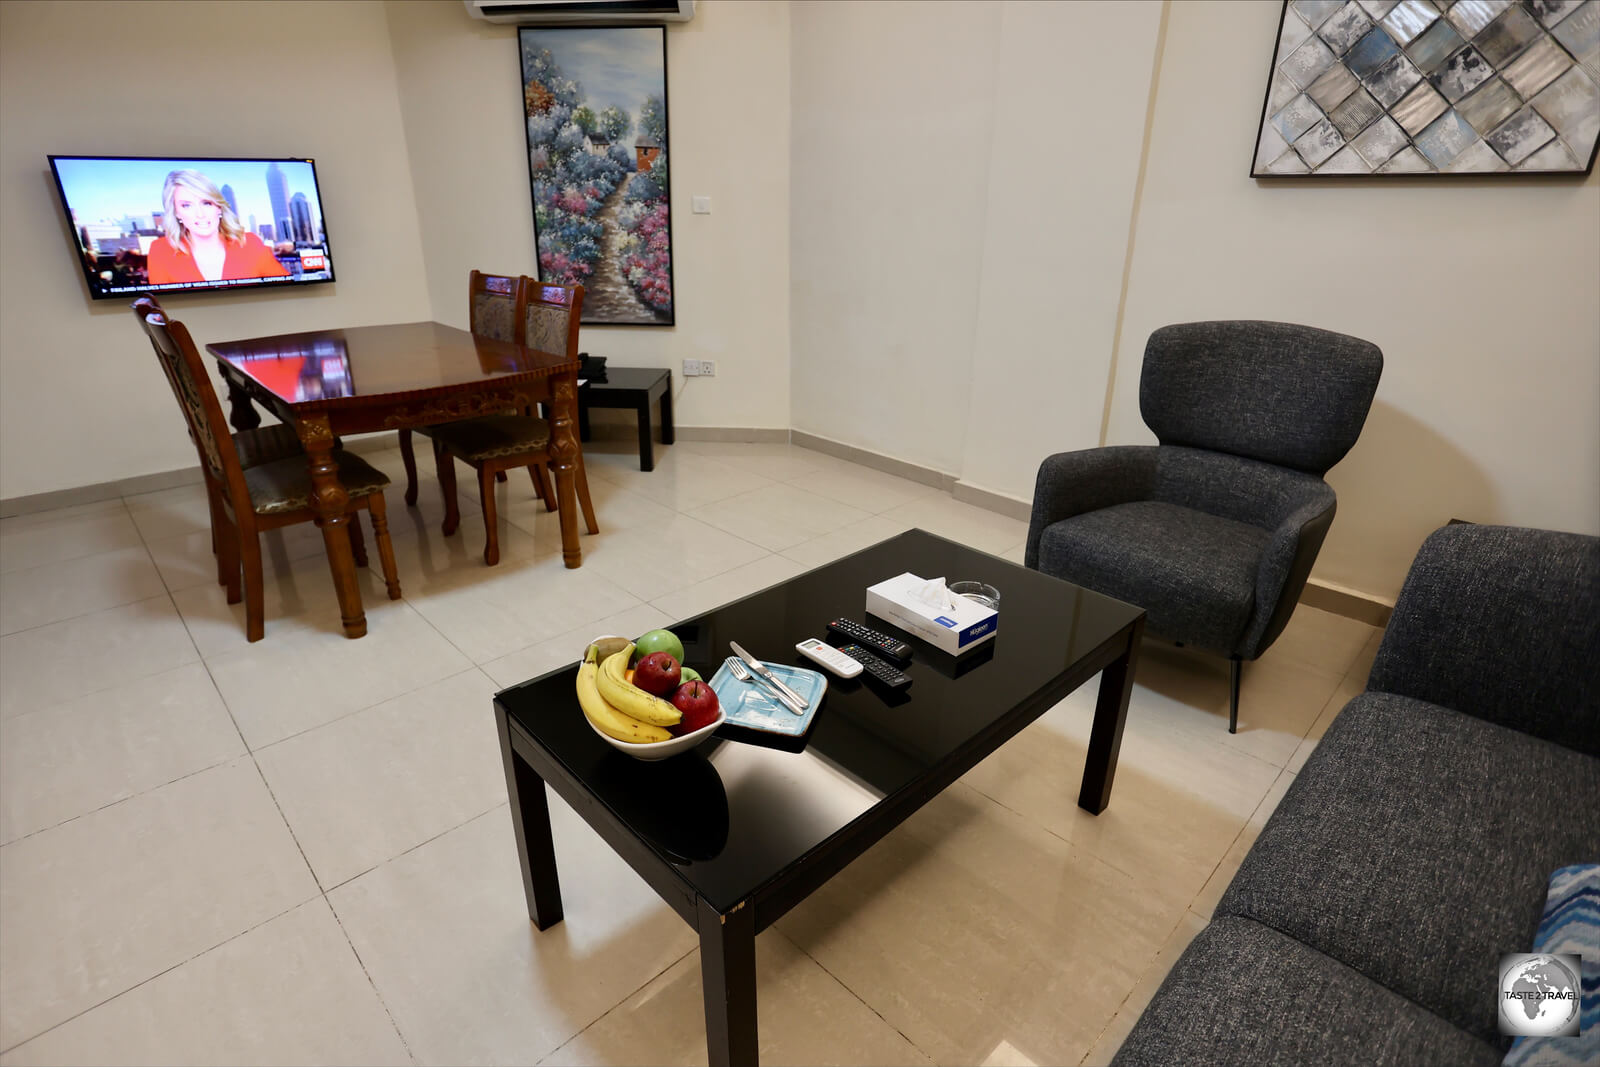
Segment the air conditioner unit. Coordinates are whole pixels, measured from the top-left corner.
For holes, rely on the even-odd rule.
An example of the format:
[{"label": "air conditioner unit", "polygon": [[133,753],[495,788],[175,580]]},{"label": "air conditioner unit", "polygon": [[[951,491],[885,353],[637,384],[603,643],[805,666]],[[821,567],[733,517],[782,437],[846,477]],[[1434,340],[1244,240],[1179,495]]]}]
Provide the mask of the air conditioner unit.
[{"label": "air conditioner unit", "polygon": [[473,17],[495,23],[527,24],[591,24],[689,21],[693,15],[696,0],[464,0],[467,10]]}]

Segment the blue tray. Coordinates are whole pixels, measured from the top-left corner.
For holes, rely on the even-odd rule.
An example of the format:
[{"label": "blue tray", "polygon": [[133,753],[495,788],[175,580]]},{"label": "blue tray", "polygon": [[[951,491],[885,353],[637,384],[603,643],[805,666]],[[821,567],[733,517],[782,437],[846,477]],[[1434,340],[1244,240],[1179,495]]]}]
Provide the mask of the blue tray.
[{"label": "blue tray", "polygon": [[817,671],[782,664],[763,661],[773,674],[808,702],[804,715],[797,715],[785,706],[761,683],[754,680],[743,682],[734,677],[724,661],[709,682],[726,714],[726,722],[749,729],[791,737],[800,737],[807,731],[827,689],[827,678]]}]

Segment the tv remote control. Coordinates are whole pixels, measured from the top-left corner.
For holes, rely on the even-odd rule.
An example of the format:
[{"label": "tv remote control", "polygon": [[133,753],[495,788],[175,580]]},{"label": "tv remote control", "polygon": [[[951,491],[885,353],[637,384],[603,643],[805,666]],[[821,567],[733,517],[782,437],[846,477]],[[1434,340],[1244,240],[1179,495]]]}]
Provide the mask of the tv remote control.
[{"label": "tv remote control", "polygon": [[908,687],[912,680],[910,676],[899,670],[890,662],[879,657],[872,651],[858,644],[851,644],[838,648],[839,652],[859,662],[869,677],[873,678],[890,689],[898,690]]},{"label": "tv remote control", "polygon": [[900,663],[909,661],[913,648],[907,643],[869,628],[852,620],[840,618],[828,623],[828,630],[840,637],[865,647],[881,656],[885,656]]},{"label": "tv remote control", "polygon": [[834,674],[842,678],[852,678],[860,674],[864,668],[861,663],[841,653],[835,648],[816,638],[809,638],[794,646],[801,654],[818,663]]}]

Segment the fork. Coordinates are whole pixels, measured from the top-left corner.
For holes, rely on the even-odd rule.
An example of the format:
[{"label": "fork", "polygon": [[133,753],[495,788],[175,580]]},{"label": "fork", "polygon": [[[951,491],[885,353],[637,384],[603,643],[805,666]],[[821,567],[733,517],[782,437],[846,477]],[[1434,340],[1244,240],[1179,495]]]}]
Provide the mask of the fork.
[{"label": "fork", "polygon": [[744,663],[738,657],[728,657],[725,662],[731,674],[738,680],[742,682],[756,681],[761,683],[766,690],[771,693],[774,699],[793,714],[804,715],[804,707],[797,709],[780,693],[764,679],[752,673]]}]

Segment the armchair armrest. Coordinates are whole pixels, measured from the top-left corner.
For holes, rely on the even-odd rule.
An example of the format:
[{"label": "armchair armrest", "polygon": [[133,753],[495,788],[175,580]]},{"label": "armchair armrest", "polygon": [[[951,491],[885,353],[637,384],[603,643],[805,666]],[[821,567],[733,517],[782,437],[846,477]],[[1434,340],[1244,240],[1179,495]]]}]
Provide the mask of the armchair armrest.
[{"label": "armchair armrest", "polygon": [[1239,646],[1239,656],[1246,659],[1255,659],[1281,634],[1293,613],[1336,512],[1336,496],[1332,488],[1320,480],[1306,482],[1287,514],[1280,518],[1262,554],[1256,580],[1255,599],[1257,610]]},{"label": "armchair armrest", "polygon": [[1025,554],[1025,566],[1037,570],[1039,540],[1044,529],[1054,523],[1079,514],[1148,498],[1157,474],[1157,446],[1114,446],[1054,454],[1046,458],[1039,468]]},{"label": "armchair armrest", "polygon": [[1423,544],[1409,572],[1369,677],[1368,688],[1439,704],[1591,755],[1600,755],[1600,585],[1600,537],[1513,527],[1458,525],[1436,530]]}]

